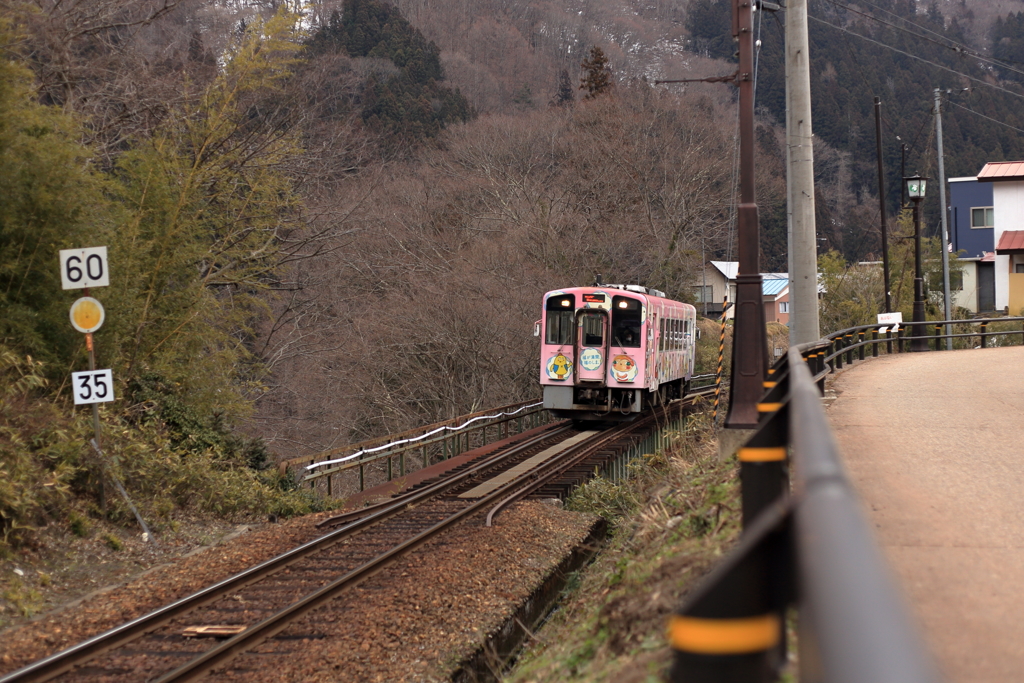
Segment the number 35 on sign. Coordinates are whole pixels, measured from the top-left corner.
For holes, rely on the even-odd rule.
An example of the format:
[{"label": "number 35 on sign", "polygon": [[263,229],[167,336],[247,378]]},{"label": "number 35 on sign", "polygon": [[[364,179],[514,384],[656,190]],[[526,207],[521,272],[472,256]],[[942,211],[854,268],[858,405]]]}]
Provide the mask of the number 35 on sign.
[{"label": "number 35 on sign", "polygon": [[114,400],[112,374],[110,369],[76,372],[72,373],[72,380],[74,404],[78,405],[108,402]]}]

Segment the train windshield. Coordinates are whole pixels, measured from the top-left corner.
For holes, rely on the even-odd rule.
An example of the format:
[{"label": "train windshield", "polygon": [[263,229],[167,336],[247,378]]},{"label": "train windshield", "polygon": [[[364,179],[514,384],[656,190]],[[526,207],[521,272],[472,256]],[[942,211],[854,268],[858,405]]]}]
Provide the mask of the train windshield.
[{"label": "train windshield", "polygon": [[547,344],[572,344],[575,325],[575,297],[569,294],[558,296],[553,296],[546,301],[546,331],[545,340]]},{"label": "train windshield", "polygon": [[616,346],[637,348],[641,346],[641,302],[636,299],[616,295],[613,299],[612,310],[612,344]]}]

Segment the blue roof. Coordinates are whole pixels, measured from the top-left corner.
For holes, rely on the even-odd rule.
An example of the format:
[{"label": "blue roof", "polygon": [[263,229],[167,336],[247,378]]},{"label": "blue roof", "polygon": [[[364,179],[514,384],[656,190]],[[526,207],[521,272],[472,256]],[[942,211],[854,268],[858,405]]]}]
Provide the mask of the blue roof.
[{"label": "blue roof", "polygon": [[764,278],[762,285],[762,294],[765,296],[777,296],[789,286],[789,279],[777,278]]}]

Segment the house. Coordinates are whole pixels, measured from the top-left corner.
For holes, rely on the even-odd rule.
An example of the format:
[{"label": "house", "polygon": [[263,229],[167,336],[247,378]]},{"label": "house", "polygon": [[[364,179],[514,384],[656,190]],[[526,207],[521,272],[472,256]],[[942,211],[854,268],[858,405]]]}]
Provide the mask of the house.
[{"label": "house", "polygon": [[766,322],[771,323],[773,322],[788,325],[789,321],[789,297],[790,285],[788,273],[763,273],[762,294]]},{"label": "house", "polygon": [[977,177],[948,178],[950,193],[950,239],[953,251],[958,254],[963,267],[962,280],[958,289],[952,282],[952,304],[975,313],[992,312],[996,310],[993,183],[980,181]]},{"label": "house", "polygon": [[[699,284],[695,286],[695,301],[699,313],[708,317],[721,317],[723,301],[727,296],[729,302],[734,302],[736,294],[736,277],[738,273],[738,262],[709,261],[705,265]],[[762,292],[766,321],[788,324],[789,316],[789,279],[787,273],[763,273]],[[734,318],[734,309],[730,306],[726,313],[726,319]]]},{"label": "house", "polygon": [[[738,273],[738,262],[732,261],[709,261],[704,264],[703,272],[698,275],[698,283],[694,288],[696,306],[699,314],[709,317],[718,317],[722,316],[723,301],[735,302],[736,292],[736,277]],[[731,306],[726,315],[727,319],[731,319],[734,315]]]},{"label": "house", "polygon": [[992,184],[994,260],[995,308],[1011,315],[1020,315],[1024,309],[1024,161],[988,162],[977,175],[978,182]]}]

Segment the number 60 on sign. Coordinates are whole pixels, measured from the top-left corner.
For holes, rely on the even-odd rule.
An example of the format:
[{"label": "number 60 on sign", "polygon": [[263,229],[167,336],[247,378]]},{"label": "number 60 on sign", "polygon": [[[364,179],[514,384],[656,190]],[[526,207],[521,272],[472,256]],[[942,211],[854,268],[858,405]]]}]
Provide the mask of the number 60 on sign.
[{"label": "number 60 on sign", "polygon": [[72,373],[72,381],[74,401],[75,405],[89,404],[107,402],[114,400],[112,373],[110,369],[76,372]]}]

